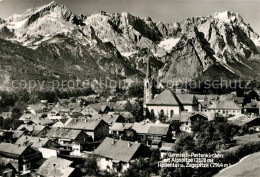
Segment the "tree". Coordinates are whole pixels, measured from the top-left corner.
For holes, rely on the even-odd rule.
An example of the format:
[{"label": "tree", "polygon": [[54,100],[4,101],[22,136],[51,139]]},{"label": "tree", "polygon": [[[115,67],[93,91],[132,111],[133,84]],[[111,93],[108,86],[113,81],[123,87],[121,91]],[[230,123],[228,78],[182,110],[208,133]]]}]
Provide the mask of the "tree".
[{"label": "tree", "polygon": [[176,151],[179,152],[192,152],[194,150],[195,144],[194,137],[193,139],[192,135],[184,133],[181,133],[176,143]]},{"label": "tree", "polygon": [[144,89],[143,84],[139,83],[134,83],[136,84],[132,84],[128,89],[128,93],[129,97],[134,97],[143,98],[144,96]]},{"label": "tree", "polygon": [[138,159],[130,165],[130,166],[127,171],[126,171],[121,175],[124,177],[150,177],[150,175],[152,171],[151,167],[150,166],[150,160],[148,159],[141,158],[139,159]]},{"label": "tree", "polygon": [[138,140],[138,136],[135,130],[131,129],[128,129],[124,130],[124,133],[122,137],[121,138],[122,140],[131,141],[137,141]]},{"label": "tree", "polygon": [[177,132],[175,133],[177,134],[181,132],[180,130],[181,122],[179,121],[174,120],[170,122],[170,126],[172,127],[173,131]]},{"label": "tree", "polygon": [[87,158],[81,169],[84,174],[91,176],[93,175],[94,176],[98,176],[99,174],[99,169],[97,164],[97,160],[94,156],[90,156],[92,157]]}]

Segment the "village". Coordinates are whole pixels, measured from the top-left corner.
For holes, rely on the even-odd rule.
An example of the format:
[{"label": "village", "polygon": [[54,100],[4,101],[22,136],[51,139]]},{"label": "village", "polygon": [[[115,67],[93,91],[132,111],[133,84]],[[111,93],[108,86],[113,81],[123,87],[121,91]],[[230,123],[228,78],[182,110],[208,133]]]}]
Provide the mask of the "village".
[{"label": "village", "polygon": [[[60,99],[54,103],[44,100],[34,104],[29,104],[18,120],[22,123],[15,129],[0,129],[0,176],[26,175],[31,174],[44,177],[51,176],[79,176],[90,175],[85,171],[90,171],[91,165],[82,166],[88,158],[94,161],[88,163],[96,164],[98,173],[93,172],[91,175],[97,176],[108,174],[124,175],[132,166],[132,164],[141,159],[149,159],[154,152],[158,152],[157,162],[167,159],[167,154],[175,152],[188,152],[185,145],[193,140],[186,139],[195,132],[202,132],[202,124],[218,120],[225,119],[228,125],[232,125],[232,130],[236,130],[236,134],[247,135],[256,133],[260,131],[260,120],[259,115],[260,103],[259,98],[260,92],[252,89],[244,93],[244,96],[238,96],[236,92],[221,95],[213,94],[194,94],[169,88],[163,89],[161,93],[154,94],[154,87],[148,60],[146,76],[144,80],[144,98],[134,97],[119,101],[115,96],[103,97],[98,94]],[[218,133],[223,133],[223,141],[219,142],[217,150],[223,150],[223,143],[228,150],[234,134],[228,134],[219,128]],[[11,118],[12,112],[1,112],[0,117],[0,128],[6,119]],[[137,109],[140,102],[142,103],[139,112],[145,116],[141,121],[130,110]],[[181,134],[187,135],[184,139]]]}]

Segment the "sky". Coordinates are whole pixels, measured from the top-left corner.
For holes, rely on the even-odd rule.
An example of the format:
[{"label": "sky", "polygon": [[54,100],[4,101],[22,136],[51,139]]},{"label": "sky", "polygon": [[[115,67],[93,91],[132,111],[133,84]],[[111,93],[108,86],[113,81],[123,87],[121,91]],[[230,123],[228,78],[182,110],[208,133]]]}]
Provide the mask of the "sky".
[{"label": "sky", "polygon": [[[205,16],[211,14],[215,12],[223,12],[229,10],[241,14],[245,22],[250,24],[253,29],[260,35],[260,0],[56,0],[56,2],[62,5],[65,5],[68,9],[74,13],[79,14],[89,15],[96,12],[100,11],[104,11],[112,13],[121,12],[128,12],[136,16],[145,17],[150,17],[156,22],[162,21],[163,22],[177,22],[182,20],[188,17],[199,16]],[[10,16],[15,13],[19,14],[23,12],[32,7],[37,7],[48,3],[52,0],[0,0],[0,18],[4,19]]]}]

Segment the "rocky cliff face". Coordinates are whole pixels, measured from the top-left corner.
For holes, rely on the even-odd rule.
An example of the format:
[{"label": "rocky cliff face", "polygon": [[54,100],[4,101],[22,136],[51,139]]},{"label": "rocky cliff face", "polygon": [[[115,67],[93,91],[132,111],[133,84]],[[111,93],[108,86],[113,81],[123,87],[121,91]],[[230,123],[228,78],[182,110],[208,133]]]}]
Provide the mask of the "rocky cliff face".
[{"label": "rocky cliff face", "polygon": [[[217,13],[204,17],[197,17],[189,18],[179,23],[165,25],[159,24],[158,25],[159,30],[165,35],[178,37],[181,36],[181,39],[177,45],[181,46],[189,39],[193,39],[193,43],[194,44],[182,47],[175,47],[167,57],[167,63],[161,71],[160,73],[162,78],[166,79],[173,78],[181,78],[192,79],[199,76],[203,77],[203,74],[207,71],[208,75],[211,72],[212,66],[217,65],[222,67],[227,76],[233,75],[239,77],[254,78],[259,71],[256,66],[259,66],[259,35],[253,31],[249,25],[245,23],[240,15],[232,12],[224,12],[222,13]],[[213,70],[211,79],[215,79],[217,76],[215,75]],[[188,73],[181,69],[182,68],[188,68]],[[176,72],[173,75],[173,70]],[[223,74],[221,72],[219,76]]]},{"label": "rocky cliff face", "polygon": [[[220,77],[234,78],[238,77],[249,78],[257,78],[259,71],[259,60],[260,38],[258,34],[254,32],[250,25],[245,23],[240,15],[232,12],[215,13],[205,17],[196,17],[188,18],[180,22],[165,24],[161,22],[157,23],[153,22],[151,18],[144,18],[136,17],[128,13],[120,13],[111,14],[104,12],[99,12],[89,16],[81,15],[76,15],[69,11],[65,7],[54,2],[44,6],[27,10],[25,13],[18,15],[16,14],[5,20],[0,20],[0,38],[3,39],[0,45],[2,46],[1,57],[5,59],[5,63],[8,63],[8,58],[13,60],[13,65],[9,63],[9,67],[16,67],[14,63],[21,62],[18,58],[23,58],[25,63],[30,61],[35,63],[32,67],[39,68],[38,72],[42,72],[51,77],[54,75],[60,77],[67,76],[73,78],[79,77],[84,78],[91,77],[96,78],[104,76],[118,76],[124,78],[134,75],[142,76],[145,69],[145,62],[148,56],[151,58],[153,73],[163,81],[171,79],[191,80],[196,78],[205,79],[214,79]],[[19,72],[24,73],[29,76],[31,72],[25,72],[28,68],[21,64]],[[3,50],[6,46],[4,45],[15,47],[10,52]],[[13,80],[15,74],[11,74]],[[218,75],[215,73],[221,71]]]}]

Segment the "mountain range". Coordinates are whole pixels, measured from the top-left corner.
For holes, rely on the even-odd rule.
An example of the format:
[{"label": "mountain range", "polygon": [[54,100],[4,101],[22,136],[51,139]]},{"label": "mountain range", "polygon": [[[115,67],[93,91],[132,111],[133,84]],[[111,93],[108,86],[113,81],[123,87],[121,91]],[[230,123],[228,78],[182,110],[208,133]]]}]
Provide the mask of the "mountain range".
[{"label": "mountain range", "polygon": [[210,80],[222,78],[231,79],[241,78],[246,79],[257,79],[260,74],[260,37],[243,19],[239,14],[229,11],[213,14],[203,17],[191,17],[179,22],[169,23],[155,22],[149,17],[141,18],[128,13],[109,13],[101,11],[91,15],[77,15],[55,2],[52,2],[46,5],[28,10],[22,14],[15,14],[6,19],[0,19],[0,88],[9,87],[12,80],[28,80],[32,79],[39,80],[68,79],[96,79],[104,77],[115,78],[129,78],[134,77],[143,78],[148,56],[151,62],[153,77],[162,82],[169,80],[177,80],[188,81],[193,79]]}]

